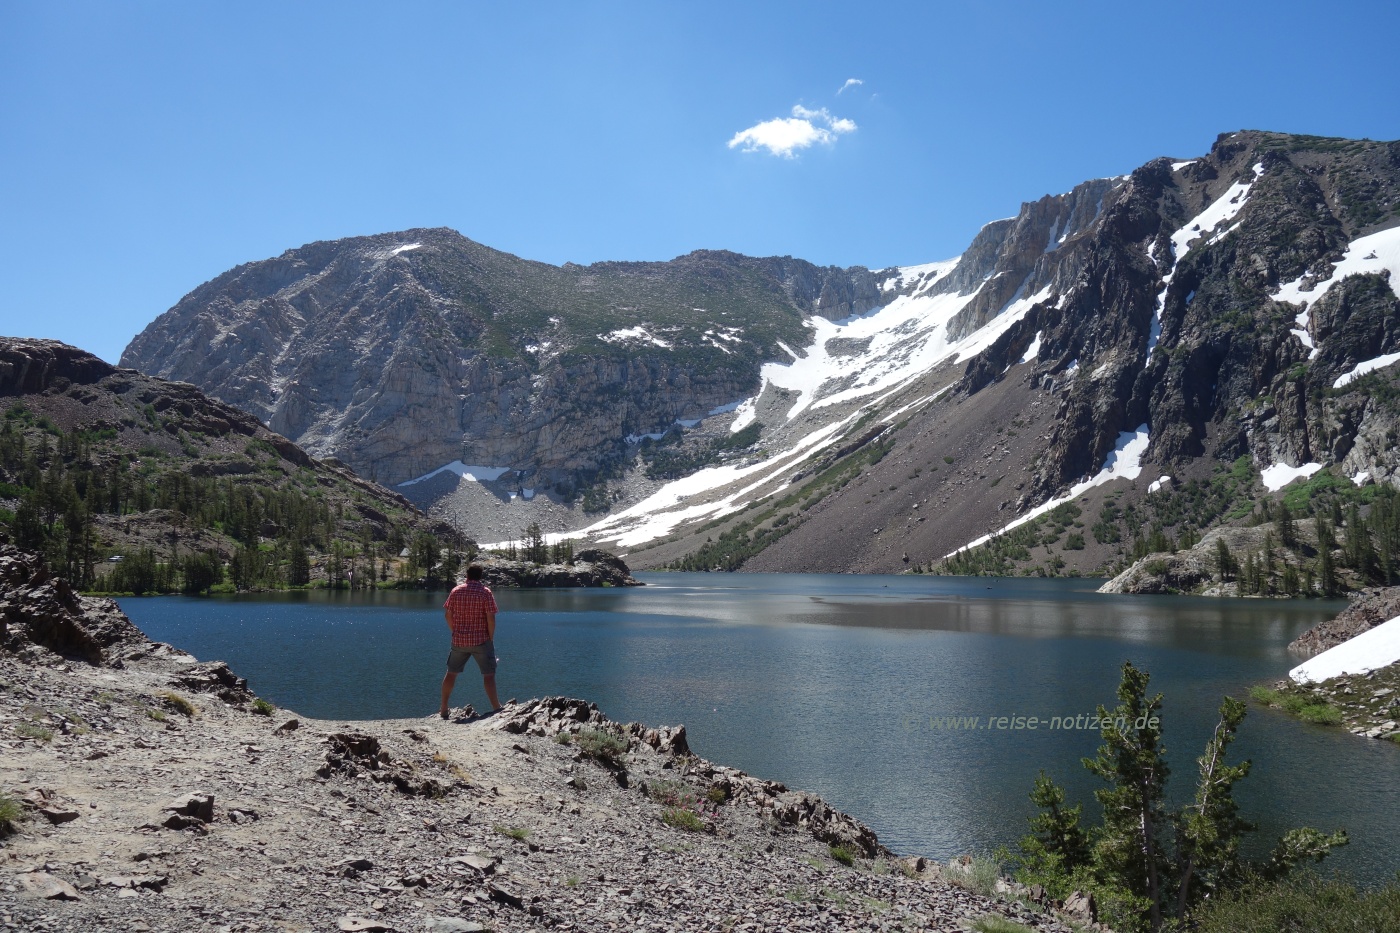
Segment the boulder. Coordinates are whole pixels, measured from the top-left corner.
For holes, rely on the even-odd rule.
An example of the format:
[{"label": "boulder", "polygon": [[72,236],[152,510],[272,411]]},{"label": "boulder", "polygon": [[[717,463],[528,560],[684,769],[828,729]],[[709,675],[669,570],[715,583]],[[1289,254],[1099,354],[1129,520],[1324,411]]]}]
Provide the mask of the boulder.
[{"label": "boulder", "polygon": [[66,881],[46,872],[31,872],[18,876],[23,894],[29,897],[52,900],[77,900],[81,897],[75,887]]},{"label": "boulder", "polygon": [[69,659],[96,665],[119,663],[120,659],[150,645],[149,640],[122,612],[113,600],[84,597],[76,594],[66,580],[52,575],[42,558],[8,545],[0,545],[0,647],[16,653],[40,648]]},{"label": "boulder", "polygon": [[172,683],[194,692],[212,694],[229,703],[240,704],[250,702],[253,698],[246,679],[233,673],[225,662],[215,661],[195,665],[186,669],[174,677]]},{"label": "boulder", "polygon": [[1074,891],[1067,898],[1062,909],[1065,914],[1080,922],[1087,923],[1095,923],[1097,919],[1097,906],[1093,894],[1078,891]]}]

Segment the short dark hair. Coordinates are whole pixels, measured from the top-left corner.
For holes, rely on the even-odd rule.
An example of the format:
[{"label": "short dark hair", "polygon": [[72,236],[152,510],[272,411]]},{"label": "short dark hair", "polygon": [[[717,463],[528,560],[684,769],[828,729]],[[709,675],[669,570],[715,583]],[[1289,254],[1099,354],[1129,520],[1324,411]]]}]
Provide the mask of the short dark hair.
[{"label": "short dark hair", "polygon": [[478,581],[482,579],[484,574],[484,570],[482,566],[478,564],[471,564],[467,569],[467,579],[473,581]]}]

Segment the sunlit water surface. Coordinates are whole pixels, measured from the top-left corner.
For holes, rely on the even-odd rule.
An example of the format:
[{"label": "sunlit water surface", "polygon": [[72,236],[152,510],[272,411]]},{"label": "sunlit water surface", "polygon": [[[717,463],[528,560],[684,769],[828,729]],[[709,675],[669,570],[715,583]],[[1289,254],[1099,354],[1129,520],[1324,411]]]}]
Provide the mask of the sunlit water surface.
[{"label": "sunlit water surface", "polygon": [[[1051,717],[1091,716],[1099,703],[1110,706],[1124,660],[1151,671],[1153,688],[1165,694],[1165,737],[1171,759],[1173,797],[1187,797],[1222,694],[1244,696],[1251,684],[1281,679],[1294,663],[1285,646],[1296,634],[1340,610],[1338,603],[1098,595],[1092,581],[826,575],[638,574],[649,586],[632,589],[499,591],[498,649],[502,698],[565,694],[594,700],[612,719],[687,725],[691,747],[706,758],[816,793],[872,826],[890,848],[943,858],[1011,843],[1024,833],[1031,781],[1042,768],[1088,803],[1097,784],[1078,763],[1098,746],[1096,731],[1046,727]],[[225,659],[261,696],[304,715],[340,720],[423,716],[435,711],[448,640],[439,593],[319,594],[122,600],[122,606],[149,635],[207,659]],[[1400,831],[1400,748],[1253,707],[1232,753],[1255,763],[1238,792],[1246,813],[1262,825],[1254,848],[1265,848],[1288,826],[1347,827],[1354,841],[1330,862],[1370,881],[1390,878],[1400,863],[1391,848]],[[486,704],[475,669],[470,665],[453,702]],[[989,717],[1039,717],[1038,729],[987,729]],[[953,728],[941,720],[979,717],[981,729]]]}]

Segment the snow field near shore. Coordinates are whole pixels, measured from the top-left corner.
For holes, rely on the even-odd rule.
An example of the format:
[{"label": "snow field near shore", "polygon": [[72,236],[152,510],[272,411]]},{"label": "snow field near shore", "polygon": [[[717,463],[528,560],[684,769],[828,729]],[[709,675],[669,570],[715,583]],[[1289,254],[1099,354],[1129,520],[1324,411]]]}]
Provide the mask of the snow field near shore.
[{"label": "snow field near shore", "polygon": [[1296,683],[1320,682],[1345,674],[1359,674],[1385,667],[1400,660],[1400,617],[1396,617],[1323,652],[1291,670],[1289,676]]}]

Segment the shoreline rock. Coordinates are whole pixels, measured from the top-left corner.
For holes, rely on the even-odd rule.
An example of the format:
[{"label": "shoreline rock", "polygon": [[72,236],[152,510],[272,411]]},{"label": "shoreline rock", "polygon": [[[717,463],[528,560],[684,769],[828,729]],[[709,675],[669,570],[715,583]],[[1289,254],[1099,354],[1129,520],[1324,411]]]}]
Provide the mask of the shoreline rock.
[{"label": "shoreline rock", "polygon": [[479,558],[477,562],[485,569],[485,583],[491,587],[514,588],[626,587],[646,585],[633,578],[626,563],[616,556],[602,550],[589,548],[577,553],[573,561],[566,563],[536,564],[532,562],[492,557]]}]

